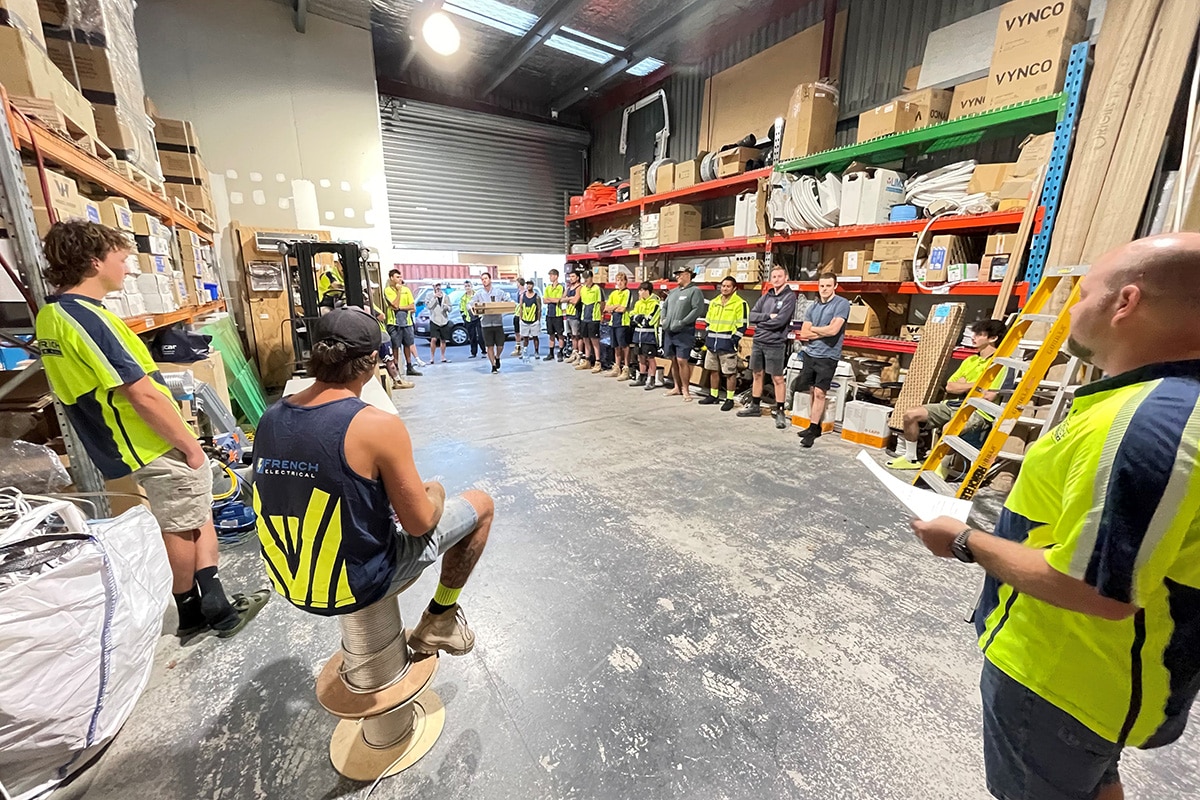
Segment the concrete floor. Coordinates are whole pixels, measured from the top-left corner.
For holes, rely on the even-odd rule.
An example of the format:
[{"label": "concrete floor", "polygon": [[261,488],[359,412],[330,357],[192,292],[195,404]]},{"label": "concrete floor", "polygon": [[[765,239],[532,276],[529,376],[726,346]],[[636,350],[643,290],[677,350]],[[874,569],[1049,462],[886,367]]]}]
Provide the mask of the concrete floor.
[{"label": "concrete floor", "polygon": [[[424,477],[441,479],[452,493],[476,486],[493,494],[498,508],[491,545],[461,600],[479,640],[470,656],[443,659],[434,686],[448,706],[445,733],[431,754],[411,770],[377,788],[377,798],[735,798],[984,800],[977,683],[980,658],[964,616],[979,586],[977,571],[929,556],[909,534],[903,509],[877,489],[854,458],[855,448],[828,436],[803,452],[793,432],[779,433],[768,420],[749,420],[553,364],[521,365],[509,359],[498,377],[458,347],[452,365],[428,367],[415,390],[396,393]],[[300,613],[276,597],[252,626],[229,643],[206,636],[183,648],[164,635],[150,686],[123,732],[104,758],[62,796],[106,800],[141,798],[351,798],[365,796],[365,786],[339,778],[328,763],[327,746],[335,722],[314,700],[313,679],[338,644],[337,623]],[[1195,725],[1181,743],[1156,753],[1129,753],[1123,767],[1131,797],[1161,800],[1200,796],[1200,739]],[[221,575],[231,591],[267,585],[255,545],[225,553]],[[407,619],[415,619],[436,583],[428,574],[401,600]]]}]

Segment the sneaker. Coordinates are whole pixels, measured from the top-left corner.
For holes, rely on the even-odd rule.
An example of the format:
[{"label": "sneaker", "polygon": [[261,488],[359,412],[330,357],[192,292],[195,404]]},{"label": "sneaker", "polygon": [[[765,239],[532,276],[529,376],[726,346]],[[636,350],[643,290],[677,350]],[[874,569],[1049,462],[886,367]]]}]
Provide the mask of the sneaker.
[{"label": "sneaker", "polygon": [[423,612],[419,622],[408,636],[408,645],[416,653],[432,655],[440,651],[456,656],[465,655],[473,649],[475,641],[475,635],[468,626],[463,611],[456,603],[451,609],[441,614],[433,614],[427,609]]},{"label": "sneaker", "polygon": [[801,439],[801,447],[807,449],[813,447],[815,440],[821,436],[822,432],[821,427],[814,423],[806,429],[798,434]]},{"label": "sneaker", "polygon": [[752,417],[757,417],[761,416],[761,405],[753,402],[737,413],[737,417],[743,417],[747,418]]},{"label": "sneaker", "polygon": [[414,366],[408,365],[406,368],[406,376],[420,376],[423,374],[417,370]]},{"label": "sneaker", "polygon": [[722,405],[720,410],[724,412],[728,412],[734,408],[734,400],[731,398],[727,398]]},{"label": "sneaker", "polygon": [[225,627],[212,626],[218,638],[230,638],[242,630],[262,609],[270,598],[271,590],[263,589],[255,592],[250,595],[238,594],[232,595],[231,604],[238,616]]},{"label": "sneaker", "polygon": [[617,380],[620,381],[628,381],[632,379],[632,372],[627,368],[618,375]]},{"label": "sneaker", "polygon": [[591,367],[591,372],[594,374],[599,374],[603,372],[603,368],[601,364],[598,363]]},{"label": "sneaker", "polygon": [[475,353],[472,353],[469,357],[470,359],[474,359],[478,357],[479,356]]},{"label": "sneaker", "polygon": [[920,469],[922,465],[918,462],[909,460],[906,457],[900,456],[886,462],[885,466],[890,469],[897,470],[916,470]]},{"label": "sneaker", "polygon": [[705,394],[698,402],[698,404],[703,405],[715,405],[719,403],[718,398],[710,394]]},{"label": "sneaker", "polygon": [[777,429],[783,430],[787,428],[789,424],[785,412],[782,408],[777,408],[774,413],[775,425]]}]

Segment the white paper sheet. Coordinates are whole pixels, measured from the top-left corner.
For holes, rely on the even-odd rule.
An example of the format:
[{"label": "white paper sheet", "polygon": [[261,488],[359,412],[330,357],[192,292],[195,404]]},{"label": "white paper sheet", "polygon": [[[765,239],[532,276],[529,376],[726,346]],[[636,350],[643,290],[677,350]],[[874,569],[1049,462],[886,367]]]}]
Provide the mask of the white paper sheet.
[{"label": "white paper sheet", "polygon": [[941,495],[931,490],[921,489],[897,478],[880,465],[864,450],[860,450],[856,460],[861,462],[870,470],[889,492],[893,494],[914,516],[924,521],[929,521],[940,516],[949,516],[965,524],[973,504],[966,500]]},{"label": "white paper sheet", "polygon": [[[371,380],[365,384],[360,398],[366,403],[388,413],[398,415],[398,409],[378,380]],[[314,379],[306,377],[296,377],[288,380],[283,393],[285,397],[299,392],[309,387],[314,383]]]}]

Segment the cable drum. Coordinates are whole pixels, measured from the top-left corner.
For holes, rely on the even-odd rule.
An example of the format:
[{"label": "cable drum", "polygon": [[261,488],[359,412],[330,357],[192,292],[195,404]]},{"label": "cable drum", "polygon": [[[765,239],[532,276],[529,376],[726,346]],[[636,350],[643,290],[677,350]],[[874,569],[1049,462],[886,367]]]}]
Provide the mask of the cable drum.
[{"label": "cable drum", "polygon": [[658,192],[657,181],[657,170],[662,166],[674,164],[675,160],[668,158],[662,158],[651,162],[647,169],[646,177],[648,190],[650,194],[654,194]]},{"label": "cable drum", "polygon": [[398,601],[391,599],[340,617],[342,640],[341,644],[343,664],[340,670],[342,679],[350,690],[357,693],[369,693],[387,687],[403,677],[409,665],[409,658]]}]

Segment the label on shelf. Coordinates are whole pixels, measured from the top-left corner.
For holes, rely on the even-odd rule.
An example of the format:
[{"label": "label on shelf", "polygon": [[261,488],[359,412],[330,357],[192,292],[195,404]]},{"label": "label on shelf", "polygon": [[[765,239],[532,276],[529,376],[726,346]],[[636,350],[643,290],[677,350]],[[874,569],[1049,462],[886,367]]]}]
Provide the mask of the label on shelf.
[{"label": "label on shelf", "polygon": [[766,236],[756,236],[752,237],[748,237],[746,241],[747,245],[753,245],[764,244],[766,241]]}]

